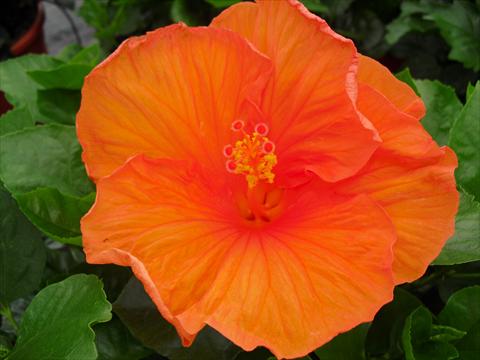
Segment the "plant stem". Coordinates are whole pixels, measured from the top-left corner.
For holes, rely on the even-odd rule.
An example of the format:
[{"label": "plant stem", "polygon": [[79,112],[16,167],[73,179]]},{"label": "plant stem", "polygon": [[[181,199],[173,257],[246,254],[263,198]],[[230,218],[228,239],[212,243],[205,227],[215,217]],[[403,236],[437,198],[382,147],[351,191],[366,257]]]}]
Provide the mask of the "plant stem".
[{"label": "plant stem", "polygon": [[455,273],[450,276],[451,278],[460,279],[473,279],[480,278],[480,273]]},{"label": "plant stem", "polygon": [[454,269],[447,271],[440,271],[432,273],[427,276],[416,281],[410,284],[414,286],[414,287],[419,288],[423,286],[432,284],[434,282],[445,279],[475,279],[480,278],[480,273],[457,273]]},{"label": "plant stem", "polygon": [[445,276],[445,273],[441,272],[435,272],[431,274],[430,274],[425,277],[421,278],[411,284],[414,286],[418,288],[428,284],[433,281]]},{"label": "plant stem", "polygon": [[18,333],[19,328],[18,324],[14,318],[10,308],[8,305],[5,305],[1,304],[0,310],[0,314],[4,316],[9,322],[12,326],[16,333],[17,332]]}]

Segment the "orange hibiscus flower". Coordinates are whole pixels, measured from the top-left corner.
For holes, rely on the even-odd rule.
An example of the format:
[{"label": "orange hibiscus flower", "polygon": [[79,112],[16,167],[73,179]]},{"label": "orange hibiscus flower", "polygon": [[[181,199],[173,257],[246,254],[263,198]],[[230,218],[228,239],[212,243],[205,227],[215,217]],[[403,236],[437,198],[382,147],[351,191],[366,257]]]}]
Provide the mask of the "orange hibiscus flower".
[{"label": "orange hibiscus flower", "polygon": [[174,325],[186,346],[207,323],[247,351],[264,345],[280,358],[300,357],[360,323],[370,321],[381,306],[391,300],[394,285],[419,278],[453,232],[458,199],[453,174],[457,160],[450,148],[439,148],[418,122],[425,112],[421,99],[377,62],[358,54],[352,42],[333,32],[323,20],[311,14],[297,0],[261,1],[254,3],[240,3],[224,11],[209,27],[190,28],[180,23],[126,41],[86,78],[77,126],[85,163],[92,179],[97,182],[97,200],[82,222],[83,243],[88,262],[130,265],[163,316]]}]

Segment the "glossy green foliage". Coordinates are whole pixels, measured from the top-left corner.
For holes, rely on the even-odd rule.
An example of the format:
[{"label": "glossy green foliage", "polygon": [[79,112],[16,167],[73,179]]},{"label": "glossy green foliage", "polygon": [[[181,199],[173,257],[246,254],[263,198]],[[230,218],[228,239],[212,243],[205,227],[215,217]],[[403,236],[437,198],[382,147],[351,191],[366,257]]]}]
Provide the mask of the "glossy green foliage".
[{"label": "glossy green foliage", "polygon": [[34,228],[20,211],[8,192],[0,187],[0,289],[0,304],[7,306],[12,301],[16,299],[27,295],[38,288],[41,280],[46,258],[46,251],[39,232]]},{"label": "glossy green foliage", "polygon": [[463,63],[465,67],[470,68],[476,71],[480,71],[480,43],[478,40],[480,37],[480,4],[474,1],[456,0],[451,3],[434,0],[407,0],[401,4],[401,15],[388,26],[386,40],[391,44],[396,43],[401,37],[410,32],[425,32],[434,30],[438,31],[450,46],[449,58]]},{"label": "glossy green foliage", "polygon": [[466,104],[454,123],[450,132],[449,140],[448,144],[457,154],[459,161],[459,166],[456,172],[457,183],[462,186],[465,190],[474,195],[476,200],[480,201],[480,114],[480,81],[470,96]]},{"label": "glossy green foliage", "polygon": [[448,342],[460,339],[465,335],[465,332],[446,326],[438,326],[432,324],[432,316],[428,309],[422,306],[411,313],[406,319],[402,335],[402,343],[406,360],[427,360],[431,359],[448,360],[458,358],[458,353],[455,347]]},{"label": "glossy green foliage", "polygon": [[111,317],[111,305],[106,299],[102,287],[102,283],[96,276],[80,274],[70,277],[62,282],[50,285],[37,294],[23,316],[18,334],[18,338],[14,348],[8,356],[8,360],[36,360],[40,359],[93,360],[97,358],[97,352],[94,341],[94,333],[91,327],[95,323],[108,321]]},{"label": "glossy green foliage", "polygon": [[192,345],[188,348],[184,348],[181,344],[180,340],[173,326],[163,319],[155,305],[145,292],[141,283],[133,277],[114,304],[114,311],[131,331],[134,336],[142,341],[146,346],[155,350],[160,354],[172,360],[187,360],[191,359],[220,360],[227,360],[234,359],[241,350],[215,331],[208,327],[201,331]]},{"label": "glossy green foliage", "polygon": [[480,260],[480,203],[474,199],[473,195],[468,194],[461,190],[460,195],[460,204],[456,219],[456,230],[454,235],[447,242],[439,256],[433,263],[437,265],[450,265]]},{"label": "glossy green foliage", "polygon": [[365,341],[369,328],[369,324],[362,324],[345,333],[343,333],[337,336],[331,341],[314,352],[323,360],[345,360],[356,359],[361,360],[366,359],[365,345]]},{"label": "glossy green foliage", "polygon": [[81,244],[79,221],[94,201],[94,187],[86,175],[85,169],[80,157],[81,149],[78,143],[74,126],[76,113],[80,103],[80,88],[86,75],[100,59],[101,53],[97,44],[86,48],[68,47],[55,58],[44,55],[31,55],[9,60],[0,64],[0,89],[6,93],[7,99],[16,107],[0,117],[0,179],[17,201],[21,210],[43,233],[56,240],[72,244]]}]

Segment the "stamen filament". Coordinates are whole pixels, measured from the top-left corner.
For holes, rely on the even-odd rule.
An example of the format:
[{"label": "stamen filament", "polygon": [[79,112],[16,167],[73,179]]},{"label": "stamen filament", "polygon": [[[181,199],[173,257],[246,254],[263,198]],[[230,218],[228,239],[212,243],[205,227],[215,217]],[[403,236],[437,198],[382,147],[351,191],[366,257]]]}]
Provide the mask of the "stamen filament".
[{"label": "stamen filament", "polygon": [[260,180],[269,183],[273,183],[275,176],[273,169],[277,162],[277,158],[274,153],[275,147],[274,143],[265,136],[269,131],[268,126],[264,123],[260,123],[255,126],[253,134],[249,134],[244,130],[245,124],[240,119],[233,122],[231,127],[233,131],[237,132],[241,131],[244,135],[242,139],[236,141],[234,145],[226,145],[223,150],[225,156],[229,159],[226,164],[227,171],[231,173],[240,174],[244,175],[250,189],[256,186]]}]

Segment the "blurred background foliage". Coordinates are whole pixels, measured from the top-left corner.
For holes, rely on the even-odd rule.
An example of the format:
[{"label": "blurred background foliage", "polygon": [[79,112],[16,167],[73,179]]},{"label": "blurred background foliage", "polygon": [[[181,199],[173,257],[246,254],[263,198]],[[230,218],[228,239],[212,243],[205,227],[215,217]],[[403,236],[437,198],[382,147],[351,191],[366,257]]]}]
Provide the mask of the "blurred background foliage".
[{"label": "blurred background foliage", "polygon": [[[361,53],[379,59],[394,71],[408,66],[414,78],[438,79],[455,87],[458,92],[463,95],[468,82],[476,82],[480,68],[480,6],[478,1],[399,0],[302,0],[305,6],[325,19],[335,31],[353,40]],[[189,25],[206,25],[224,8],[240,1],[238,0],[173,0],[169,1],[147,0],[85,0],[79,11],[80,15],[97,30],[96,35],[105,50],[109,52],[119,44],[123,39],[172,22],[182,21]]]},{"label": "blurred background foliage", "polygon": [[[0,63],[0,89],[14,108],[0,116],[0,314],[0,359],[18,360],[65,359],[137,360],[141,359],[266,360],[272,356],[265,348],[245,353],[208,326],[190,348],[183,348],[172,326],[164,320],[129,269],[111,265],[87,265],[81,248],[80,219],[93,204],[96,189],[86,175],[75,131],[75,114],[79,108],[83,78],[126,38],[180,20],[189,25],[208,25],[211,19],[238,0],[85,0],[80,4],[73,0],[48,0],[68,13],[77,12],[94,30],[98,41],[87,46],[73,43],[54,56],[33,54],[14,58],[9,49],[16,35],[35,15],[37,0],[5,0],[5,11],[0,12],[0,46],[2,58],[11,58]],[[471,360],[480,358],[480,87],[480,1],[397,0],[301,0],[311,11],[326,19],[334,30],[354,40],[360,52],[378,59],[422,97],[428,111],[422,123],[439,145],[451,145],[460,160],[456,174],[461,198],[455,234],[423,277],[413,283],[397,287],[394,300],[382,308],[373,320],[337,337],[303,359],[320,360],[364,359]]]}]

